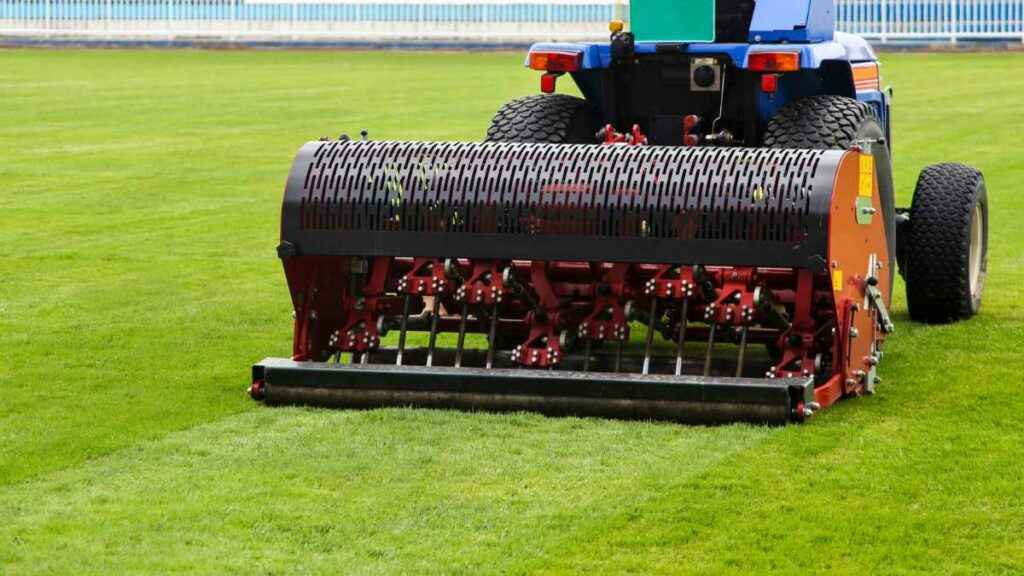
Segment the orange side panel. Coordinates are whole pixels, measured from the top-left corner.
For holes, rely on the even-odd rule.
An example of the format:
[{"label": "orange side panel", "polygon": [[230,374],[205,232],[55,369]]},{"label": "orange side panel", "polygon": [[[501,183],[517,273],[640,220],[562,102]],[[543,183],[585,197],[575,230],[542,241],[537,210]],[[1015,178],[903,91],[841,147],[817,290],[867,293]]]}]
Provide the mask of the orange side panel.
[{"label": "orange side panel", "polygon": [[[846,358],[845,365],[836,367],[848,378],[857,377],[858,370],[871,371],[867,360],[885,336],[877,327],[876,314],[867,297],[867,277],[874,276],[883,295],[889,295],[889,266],[893,265],[887,245],[873,156],[851,151],[844,157],[837,175],[830,214],[829,237],[829,261],[835,298],[836,312],[840,328],[837,332],[839,350]],[[846,328],[852,324],[858,333],[858,337],[848,338]],[[845,389],[847,394],[860,392],[860,385]],[[875,212],[867,224],[865,216],[872,208]],[[885,301],[887,309],[891,302]]]}]

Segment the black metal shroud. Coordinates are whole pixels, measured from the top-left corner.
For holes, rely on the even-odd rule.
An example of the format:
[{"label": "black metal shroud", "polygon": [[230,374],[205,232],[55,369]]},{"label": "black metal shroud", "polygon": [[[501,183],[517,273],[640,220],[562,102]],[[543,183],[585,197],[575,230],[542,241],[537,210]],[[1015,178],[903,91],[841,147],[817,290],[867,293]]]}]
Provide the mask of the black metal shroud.
[{"label": "black metal shroud", "polygon": [[576,145],[334,141],[308,143],[299,151],[288,180],[283,207],[281,235],[284,254],[356,256],[408,256],[695,264],[803,268],[818,272],[825,271],[829,205],[842,151]]}]

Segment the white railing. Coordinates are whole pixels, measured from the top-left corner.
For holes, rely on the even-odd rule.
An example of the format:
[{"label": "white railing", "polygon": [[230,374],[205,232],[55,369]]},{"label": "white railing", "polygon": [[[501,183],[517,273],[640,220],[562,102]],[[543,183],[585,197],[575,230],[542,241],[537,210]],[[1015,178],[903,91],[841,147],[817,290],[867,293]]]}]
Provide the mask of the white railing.
[{"label": "white railing", "polygon": [[836,4],[836,20],[838,29],[881,41],[896,40],[944,40],[954,42],[961,40],[1011,40],[1024,41],[1024,0],[838,0]]},{"label": "white railing", "polygon": [[205,38],[292,41],[362,41],[369,42],[414,41],[503,43],[545,40],[598,40],[606,36],[607,22],[613,18],[624,18],[628,0],[89,0],[0,0],[0,36],[85,37],[121,39]]},{"label": "white railing", "polygon": [[[0,36],[130,39],[214,38],[231,40],[322,41],[434,41],[498,43],[543,40],[598,40],[604,38],[607,20],[626,16],[629,0],[171,0],[0,0]],[[881,41],[908,40],[958,41],[980,39],[1024,41],[1024,0],[836,0],[837,28]]]}]

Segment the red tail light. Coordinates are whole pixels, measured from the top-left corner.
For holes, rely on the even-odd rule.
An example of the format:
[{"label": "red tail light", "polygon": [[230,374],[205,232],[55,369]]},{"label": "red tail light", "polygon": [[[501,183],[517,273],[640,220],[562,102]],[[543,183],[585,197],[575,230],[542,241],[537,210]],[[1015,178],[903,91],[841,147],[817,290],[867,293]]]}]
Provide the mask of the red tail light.
[{"label": "red tail light", "polygon": [[543,93],[550,94],[555,92],[558,75],[551,73],[544,73],[541,78],[541,90]]},{"label": "red tail light", "polygon": [[569,72],[574,72],[579,70],[582,58],[582,52],[531,52],[529,56],[530,68],[535,70],[560,73]]},{"label": "red tail light", "polygon": [[751,52],[748,56],[748,69],[757,72],[791,72],[800,70],[800,54],[796,52]]}]

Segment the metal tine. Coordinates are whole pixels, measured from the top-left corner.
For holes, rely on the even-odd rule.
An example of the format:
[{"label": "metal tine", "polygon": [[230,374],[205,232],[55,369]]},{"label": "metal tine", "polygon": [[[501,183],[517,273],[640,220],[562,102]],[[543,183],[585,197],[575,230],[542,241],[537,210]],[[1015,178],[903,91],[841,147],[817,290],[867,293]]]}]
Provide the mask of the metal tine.
[{"label": "metal tine", "polygon": [[[359,359],[359,364],[365,365],[370,362],[370,356],[371,352],[369,348],[361,352]],[[363,327],[365,328],[365,324]]]},{"label": "metal tine", "polygon": [[457,346],[456,349],[454,365],[456,367],[461,367],[466,331],[466,326],[468,310],[468,303],[464,300],[462,304],[461,317],[459,326]]},{"label": "metal tine", "polygon": [[712,322],[710,326],[708,343],[703,373],[704,376],[710,376],[712,359],[712,354],[717,326],[718,323]]},{"label": "metal tine", "polygon": [[744,324],[741,333],[741,338],[737,363],[736,377],[738,378],[742,377],[746,350],[749,327],[748,325]]},{"label": "metal tine", "polygon": [[584,356],[582,372],[589,372],[590,358],[592,351],[592,341],[590,338],[586,338],[585,341]]},{"label": "metal tine", "polygon": [[493,365],[493,361],[495,349],[496,328],[498,316],[498,303],[495,301],[491,315],[488,339],[488,347],[485,365],[487,369],[491,369]]},{"label": "metal tine", "polygon": [[431,321],[429,334],[428,347],[426,362],[426,366],[429,367],[433,365],[433,358],[435,350],[440,301],[440,296],[434,296],[431,314]]},{"label": "metal tine", "polygon": [[655,329],[655,325],[657,318],[657,298],[652,296],[651,303],[650,316],[647,328],[644,357],[642,368],[642,374],[647,376],[650,372],[652,353],[653,337]]},{"label": "metal tine", "polygon": [[402,366],[403,360],[403,356],[406,340],[411,295],[406,294],[404,299],[403,310],[400,323],[400,329],[398,347],[396,358],[396,365]]},{"label": "metal tine", "polygon": [[615,356],[614,360],[614,364],[613,371],[617,373],[620,372],[621,366],[621,362],[624,345],[624,339],[619,339],[617,343]]},{"label": "metal tine", "polygon": [[675,375],[680,376],[682,372],[683,362],[683,356],[685,344],[685,339],[688,322],[688,298],[684,298],[681,303],[680,316],[680,320],[676,356]]}]

